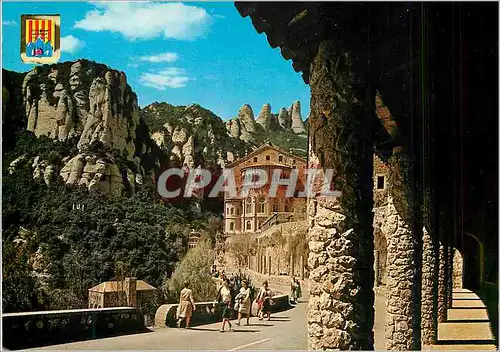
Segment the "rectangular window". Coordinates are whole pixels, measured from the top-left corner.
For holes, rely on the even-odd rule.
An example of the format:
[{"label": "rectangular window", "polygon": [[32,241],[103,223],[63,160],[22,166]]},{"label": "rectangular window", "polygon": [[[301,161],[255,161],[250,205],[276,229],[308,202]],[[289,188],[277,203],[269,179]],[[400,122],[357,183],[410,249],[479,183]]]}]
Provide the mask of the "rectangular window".
[{"label": "rectangular window", "polygon": [[281,154],[279,157],[279,161],[282,162],[283,161],[283,157]]},{"label": "rectangular window", "polygon": [[258,160],[257,156],[256,158],[255,156],[253,159],[254,162],[257,162]]},{"label": "rectangular window", "polygon": [[268,154],[266,157],[267,162],[268,161],[270,160],[270,156]]},{"label": "rectangular window", "polygon": [[377,189],[384,189],[385,185],[385,177],[383,176],[377,176]]}]

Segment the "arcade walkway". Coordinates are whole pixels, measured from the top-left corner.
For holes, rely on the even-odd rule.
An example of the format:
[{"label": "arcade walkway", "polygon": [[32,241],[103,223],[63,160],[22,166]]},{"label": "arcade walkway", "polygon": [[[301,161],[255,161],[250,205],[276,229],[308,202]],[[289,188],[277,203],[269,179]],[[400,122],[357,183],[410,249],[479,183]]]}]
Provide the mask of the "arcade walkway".
[{"label": "arcade walkway", "polygon": [[448,310],[448,321],[445,323],[439,323],[438,330],[438,344],[425,347],[425,349],[436,350],[495,350],[494,340],[491,329],[486,307],[479,297],[473,292],[467,289],[454,289],[452,308]]}]

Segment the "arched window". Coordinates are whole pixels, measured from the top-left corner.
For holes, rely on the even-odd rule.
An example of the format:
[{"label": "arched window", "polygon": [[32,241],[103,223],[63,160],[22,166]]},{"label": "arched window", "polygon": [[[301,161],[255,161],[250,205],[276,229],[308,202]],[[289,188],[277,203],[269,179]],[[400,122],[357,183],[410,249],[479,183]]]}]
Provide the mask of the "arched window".
[{"label": "arched window", "polygon": [[234,208],[231,208],[230,212],[232,216],[234,213]]},{"label": "arched window", "polygon": [[247,197],[246,204],[246,213],[252,213],[252,201],[250,197],[248,199]]},{"label": "arched window", "polygon": [[262,197],[262,199],[260,199],[259,206],[259,213],[265,213],[265,201]]},{"label": "arched window", "polygon": [[230,230],[233,231],[234,229],[234,222],[230,222],[229,226],[230,224]]},{"label": "arched window", "polygon": [[279,162],[283,162],[283,156],[281,155],[279,155]]},{"label": "arched window", "polygon": [[249,230],[251,229],[251,221],[247,221],[246,225],[246,229]]}]

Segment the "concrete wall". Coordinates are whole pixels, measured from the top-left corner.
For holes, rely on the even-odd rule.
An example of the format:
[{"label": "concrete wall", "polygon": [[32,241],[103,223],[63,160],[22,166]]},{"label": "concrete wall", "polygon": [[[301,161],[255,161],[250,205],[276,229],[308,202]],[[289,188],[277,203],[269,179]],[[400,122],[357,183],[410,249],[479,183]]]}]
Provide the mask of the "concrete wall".
[{"label": "concrete wall", "polygon": [[2,314],[3,346],[9,349],[23,349],[90,339],[100,338],[147,331],[144,325],[144,316],[139,310],[131,307],[122,307],[118,308],[87,309],[73,310],[48,311],[13,313]]},{"label": "concrete wall", "polygon": [[[196,309],[193,314],[191,322],[191,326],[195,326],[222,321],[222,311],[214,306],[214,302],[199,302],[194,305],[196,305]],[[176,327],[176,313],[178,304],[166,304],[159,307],[155,315],[155,327]],[[288,294],[281,294],[273,297],[273,304],[271,307],[271,312],[276,312],[286,310],[290,308]],[[257,310],[257,304],[254,300],[251,307],[253,316],[256,316]],[[237,319],[237,312],[233,310],[233,315],[232,319]]]}]

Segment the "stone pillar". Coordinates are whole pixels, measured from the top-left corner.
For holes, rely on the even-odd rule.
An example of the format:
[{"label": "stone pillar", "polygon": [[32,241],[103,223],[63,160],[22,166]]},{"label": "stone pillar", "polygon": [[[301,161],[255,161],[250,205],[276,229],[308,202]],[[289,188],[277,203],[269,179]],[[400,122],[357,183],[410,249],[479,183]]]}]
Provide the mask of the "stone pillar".
[{"label": "stone pillar", "polygon": [[272,265],[271,256],[269,256],[268,259],[268,274],[271,275],[273,274]]},{"label": "stone pillar", "polygon": [[453,288],[455,289],[459,289],[463,288],[463,258],[460,252],[456,249],[454,249],[453,264]]},{"label": "stone pillar", "polygon": [[294,259],[293,255],[290,255],[290,267],[289,276],[293,277],[294,275]]},{"label": "stone pillar", "polygon": [[124,285],[124,289],[126,297],[127,306],[132,307],[136,307],[137,305],[137,282],[136,278],[130,277],[132,278],[125,278]]},{"label": "stone pillar", "polygon": [[454,248],[450,245],[448,246],[447,257],[448,264],[447,271],[446,283],[447,287],[447,307],[450,308],[452,307],[453,291],[453,254]]},{"label": "stone pillar", "polygon": [[411,162],[402,148],[395,148],[389,162],[390,166],[389,184],[390,184],[391,197],[394,201],[395,213],[391,213],[389,223],[395,224],[396,228],[387,239],[387,266],[386,303],[386,326],[385,333],[387,350],[419,350],[421,345],[421,304],[421,276],[420,272],[421,253],[416,232],[412,227],[415,211],[415,194],[411,186]]},{"label": "stone pillar", "polygon": [[446,291],[447,293],[446,284],[446,264],[445,247],[441,241],[439,244],[439,258],[438,262],[439,267],[438,280],[438,322],[443,323],[441,322],[446,322],[447,318],[447,308]]},{"label": "stone pillar", "polygon": [[422,345],[431,345],[435,343],[437,338],[437,303],[436,299],[437,295],[437,273],[435,269],[436,265],[435,244],[431,234],[424,228],[423,233],[422,269],[422,306],[421,311]]},{"label": "stone pillar", "polygon": [[[309,169],[332,170],[334,175],[333,184],[335,191],[341,192],[341,196],[319,195],[308,199],[309,241],[310,294],[307,318],[308,324],[308,345],[311,350],[342,349],[373,350],[374,295],[373,286],[373,239],[372,216],[373,194],[372,184],[373,162],[373,146],[371,136],[371,124],[374,108],[372,96],[363,85],[363,77],[355,76],[354,72],[367,72],[367,62],[360,63],[359,56],[345,52],[345,46],[329,41],[321,42],[318,53],[311,66],[310,84],[311,90],[311,110],[309,122]],[[322,181],[316,181],[312,192],[321,191]]]},{"label": "stone pillar", "polygon": [[377,287],[380,285],[380,281],[379,258],[379,252],[380,251],[376,250],[374,252],[374,271],[375,275],[374,282],[374,286]]}]

